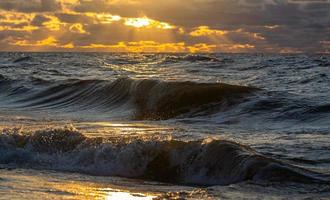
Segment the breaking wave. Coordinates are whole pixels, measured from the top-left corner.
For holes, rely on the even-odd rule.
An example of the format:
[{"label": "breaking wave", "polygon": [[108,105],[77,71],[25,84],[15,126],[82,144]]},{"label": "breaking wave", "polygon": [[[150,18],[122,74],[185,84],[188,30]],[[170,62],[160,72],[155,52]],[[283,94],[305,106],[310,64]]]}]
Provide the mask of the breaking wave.
[{"label": "breaking wave", "polygon": [[216,185],[226,185],[251,180],[255,181],[312,183],[329,184],[329,175],[314,172],[282,162],[260,154],[248,146],[229,141],[219,140],[180,141],[170,139],[160,140],[150,139],[96,138],[88,138],[73,128],[66,128],[62,129],[53,129],[37,131],[29,134],[23,134],[16,131],[4,130],[0,136],[0,163],[2,167],[17,167],[22,168],[45,169],[92,174],[92,175],[115,176],[176,183],[181,184]]}]

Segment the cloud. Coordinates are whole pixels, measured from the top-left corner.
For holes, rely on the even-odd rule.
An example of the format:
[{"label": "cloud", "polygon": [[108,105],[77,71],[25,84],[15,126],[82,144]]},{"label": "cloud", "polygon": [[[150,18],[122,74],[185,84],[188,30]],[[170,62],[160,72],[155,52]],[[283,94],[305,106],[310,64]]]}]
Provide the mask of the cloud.
[{"label": "cloud", "polygon": [[[164,1],[146,0],[0,0],[0,30],[1,44],[4,50],[24,48],[29,49],[33,46],[15,44],[15,41],[26,41],[20,44],[35,44],[39,50],[43,44],[49,48],[76,50],[107,50],[119,48],[127,50],[143,49],[140,45],[145,45],[147,49],[161,49],[196,52],[196,51],[253,52],[328,52],[330,37],[330,1],[256,0],[192,0],[186,1],[168,0]],[[56,39],[56,45],[51,46],[41,42],[50,38]]]},{"label": "cloud", "polygon": [[0,3],[0,9],[11,11],[16,11],[29,13],[34,12],[49,12],[56,11],[61,9],[61,4],[55,0],[1,0]]},{"label": "cloud", "polygon": [[36,26],[43,26],[43,24],[49,21],[51,21],[51,18],[43,15],[36,15],[31,22],[31,25]]}]

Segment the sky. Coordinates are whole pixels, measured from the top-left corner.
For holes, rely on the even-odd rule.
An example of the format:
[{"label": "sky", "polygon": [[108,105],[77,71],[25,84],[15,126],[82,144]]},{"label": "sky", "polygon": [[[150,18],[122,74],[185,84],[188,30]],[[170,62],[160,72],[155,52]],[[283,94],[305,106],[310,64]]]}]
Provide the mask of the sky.
[{"label": "sky", "polygon": [[330,53],[330,0],[0,0],[0,51],[66,51],[121,52],[230,52],[234,53],[249,52],[278,53]]}]

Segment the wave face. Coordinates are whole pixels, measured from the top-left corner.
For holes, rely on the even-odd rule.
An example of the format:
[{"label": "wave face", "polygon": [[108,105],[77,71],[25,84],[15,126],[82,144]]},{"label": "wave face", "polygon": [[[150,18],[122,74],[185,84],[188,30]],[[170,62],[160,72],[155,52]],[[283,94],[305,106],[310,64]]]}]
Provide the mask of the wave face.
[{"label": "wave face", "polygon": [[292,95],[287,95],[277,92],[271,92],[253,87],[218,83],[206,83],[167,81],[148,79],[119,78],[114,80],[72,80],[50,81],[38,78],[31,78],[27,80],[14,80],[1,76],[0,81],[0,107],[21,112],[44,112],[53,115],[69,115],[70,119],[79,116],[93,120],[121,119],[130,120],[160,120],[193,118],[219,120],[229,124],[233,118],[244,123],[252,120],[261,122],[270,120],[276,123],[286,123],[286,120],[292,120],[301,123],[320,121],[323,125],[330,117],[329,105],[325,103],[320,104],[301,99],[297,99]]},{"label": "wave face", "polygon": [[[250,95],[257,90],[256,88],[224,84],[210,83],[177,82],[164,82],[145,80],[138,84],[135,96],[135,102],[138,108],[137,119],[169,119],[185,113],[198,112],[202,109],[204,111],[208,109],[207,106],[211,104],[216,104],[222,110],[228,109],[232,106],[242,102],[247,95]],[[204,105],[204,108],[200,107]]]},{"label": "wave face", "polygon": [[0,163],[4,166],[11,166],[38,169],[46,169],[85,173],[95,175],[128,177],[184,184],[213,185],[226,185],[249,180],[267,182],[272,181],[329,184],[329,176],[296,167],[260,154],[251,148],[237,143],[223,140],[207,140],[186,142],[175,140],[144,140],[140,139],[130,140],[123,140],[100,138],[88,138],[73,128],[57,129],[37,131],[30,134],[10,133],[10,131],[4,132],[0,135]]},{"label": "wave face", "polygon": [[1,81],[3,99],[9,99],[11,104],[19,108],[50,109],[54,109],[66,111],[86,110],[88,111],[92,110],[100,112],[111,112],[119,107],[128,110],[133,107],[135,119],[152,120],[169,119],[187,113],[205,111],[208,107],[217,108],[217,110],[225,110],[243,101],[246,96],[250,95],[257,90],[256,88],[216,83],[173,82],[168,82],[153,80],[136,80],[128,78],[121,78],[114,81],[92,80],[71,80],[58,83],[47,83],[47,81],[33,79],[34,83],[43,86],[41,89],[27,88],[17,81],[8,80],[4,78]]}]

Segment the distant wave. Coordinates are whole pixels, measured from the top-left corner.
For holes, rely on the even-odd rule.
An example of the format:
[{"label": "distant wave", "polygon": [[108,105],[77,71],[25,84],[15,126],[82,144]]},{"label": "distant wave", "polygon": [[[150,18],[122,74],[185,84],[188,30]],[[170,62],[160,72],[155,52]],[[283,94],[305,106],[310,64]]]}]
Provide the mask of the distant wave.
[{"label": "distant wave", "polygon": [[305,121],[311,121],[324,118],[328,119],[330,112],[330,105],[325,102],[321,102],[317,104],[313,102],[306,100],[300,100],[294,99],[293,95],[288,94],[284,95],[280,93],[275,93],[265,92],[267,93],[264,97],[260,98],[261,99],[256,98],[243,107],[242,108],[241,112],[245,113],[247,112],[251,114],[272,113],[266,117],[272,117],[272,119],[281,121],[288,120],[296,120],[304,122]]},{"label": "distant wave", "polygon": [[91,175],[116,176],[152,180],[182,184],[215,185],[226,185],[249,180],[257,181],[314,183],[329,184],[329,175],[317,173],[288,164],[260,154],[248,146],[225,140],[208,140],[187,142],[174,140],[154,140],[131,139],[125,140],[118,138],[111,139],[107,138],[88,138],[73,128],[43,130],[28,134],[22,134],[5,130],[0,136],[0,164],[4,167],[46,169],[93,174]]},{"label": "distant wave", "polygon": [[193,54],[191,55],[175,55],[169,56],[171,55],[166,56],[163,62],[168,63],[176,63],[181,61],[192,62],[219,62],[220,60],[215,57],[214,57],[210,55],[198,55]]},{"label": "distant wave", "polygon": [[13,63],[17,63],[31,60],[33,58],[30,56],[22,56],[24,57],[17,58],[17,59],[13,61]]},{"label": "distant wave", "polygon": [[51,83],[38,78],[29,81],[35,86],[28,89],[27,84],[12,80],[8,80],[3,77],[0,81],[1,83],[0,88],[2,89],[0,93],[4,100],[9,98],[11,104],[19,108],[54,109],[66,109],[66,111],[85,110],[95,110],[101,112],[110,112],[115,108],[121,107],[131,105],[134,109],[134,118],[152,120],[169,119],[187,113],[203,111],[210,107],[217,107],[216,111],[225,110],[243,101],[245,96],[253,94],[257,89],[252,87],[214,83],[174,82],[167,82],[147,79],[141,80],[136,80],[128,78],[121,78],[114,81],[94,80],[71,80]]}]

